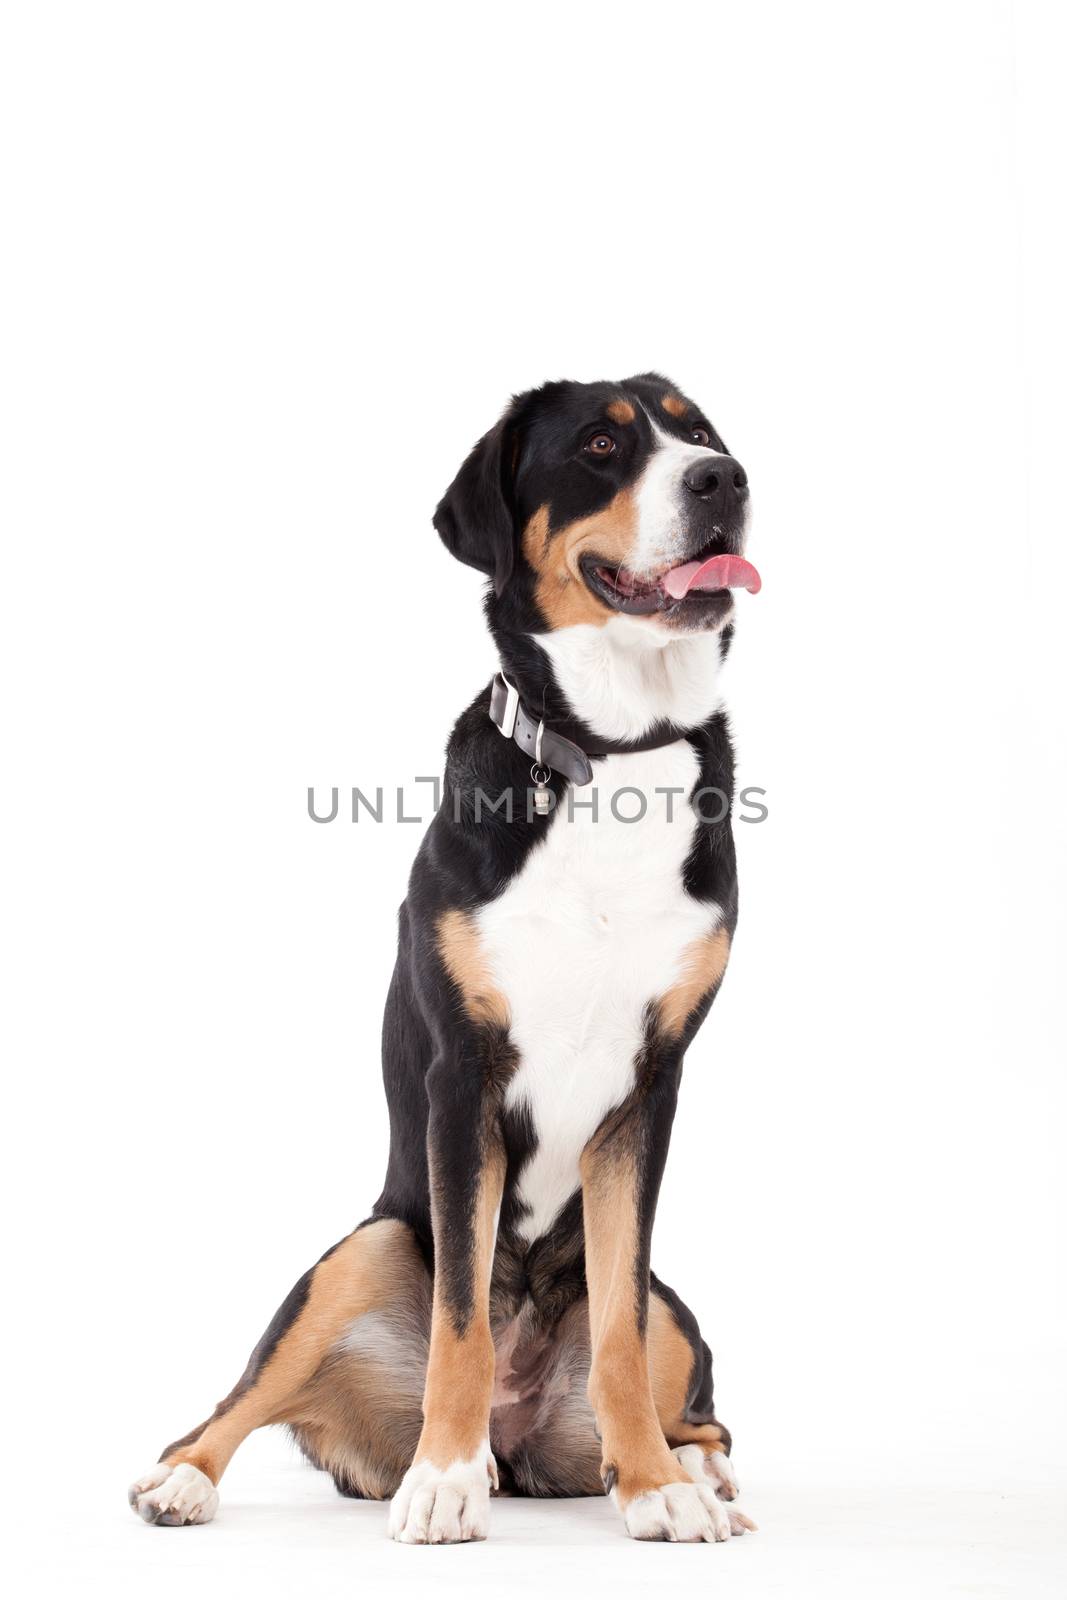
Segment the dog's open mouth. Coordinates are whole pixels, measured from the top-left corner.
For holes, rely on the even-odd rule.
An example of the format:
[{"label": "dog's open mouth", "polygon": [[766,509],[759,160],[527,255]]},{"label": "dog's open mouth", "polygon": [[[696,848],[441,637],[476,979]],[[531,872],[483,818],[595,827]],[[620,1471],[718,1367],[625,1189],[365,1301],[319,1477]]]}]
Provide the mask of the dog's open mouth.
[{"label": "dog's open mouth", "polygon": [[624,566],[608,563],[592,554],[582,555],[580,566],[587,585],[614,609],[632,614],[645,615],[675,610],[684,604],[739,588],[758,594],[762,579],[755,567],[742,557],[730,554],[702,555],[648,577],[639,577]]}]

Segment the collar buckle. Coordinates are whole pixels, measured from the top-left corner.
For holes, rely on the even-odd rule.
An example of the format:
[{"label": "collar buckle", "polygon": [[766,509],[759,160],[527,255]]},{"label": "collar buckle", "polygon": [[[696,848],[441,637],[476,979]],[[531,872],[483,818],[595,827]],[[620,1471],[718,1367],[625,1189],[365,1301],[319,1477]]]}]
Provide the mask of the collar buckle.
[{"label": "collar buckle", "polygon": [[500,721],[497,725],[500,732],[504,738],[510,740],[514,736],[520,701],[520,697],[518,689],[508,681],[505,675],[501,670],[500,677],[506,689],[506,698]]}]

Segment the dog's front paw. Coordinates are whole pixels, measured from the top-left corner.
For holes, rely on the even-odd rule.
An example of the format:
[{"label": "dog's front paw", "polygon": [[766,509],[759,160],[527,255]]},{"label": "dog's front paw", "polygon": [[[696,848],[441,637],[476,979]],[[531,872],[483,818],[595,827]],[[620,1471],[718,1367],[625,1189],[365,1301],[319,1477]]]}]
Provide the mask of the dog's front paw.
[{"label": "dog's front paw", "polygon": [[161,1463],[152,1467],[130,1486],[128,1493],[129,1504],[147,1523],[167,1526],[179,1526],[209,1522],[214,1517],[219,1503],[218,1493],[213,1483],[201,1470],[189,1464],[169,1465]]},{"label": "dog's front paw", "polygon": [[644,1540],[666,1540],[672,1542],[720,1542],[730,1538],[729,1518],[710,1486],[687,1483],[671,1483],[638,1495],[625,1506],[623,1513],[627,1531],[634,1538]]},{"label": "dog's front paw", "polygon": [[497,1486],[496,1464],[487,1445],[470,1460],[453,1462],[443,1469],[425,1459],[414,1463],[405,1475],[391,1504],[389,1519],[389,1535],[397,1541],[412,1544],[441,1544],[485,1539],[488,1533],[490,1485]]},{"label": "dog's front paw", "polygon": [[726,1542],[732,1535],[756,1527],[743,1513],[727,1510],[708,1483],[671,1483],[638,1495],[623,1508],[624,1521],[630,1537],[642,1540],[664,1540],[672,1542]]}]

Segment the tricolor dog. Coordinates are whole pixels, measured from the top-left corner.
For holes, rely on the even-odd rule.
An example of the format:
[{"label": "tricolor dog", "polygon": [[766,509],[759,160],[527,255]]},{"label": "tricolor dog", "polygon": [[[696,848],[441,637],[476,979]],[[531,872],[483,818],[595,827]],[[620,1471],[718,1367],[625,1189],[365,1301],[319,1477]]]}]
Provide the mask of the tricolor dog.
[{"label": "tricolor dog", "polygon": [[413,865],[384,1020],[383,1053],[392,1138],[383,1189],[367,1220],[321,1258],[284,1299],[232,1393],[132,1486],[130,1501],[146,1522],[180,1526],[212,1519],[225,1465],[251,1429],[282,1422],[343,1494],[390,1501],[389,1533],[403,1543],[448,1543],[486,1537],[492,1491],[557,1498],[609,1493],[633,1538],[720,1541],[755,1525],[736,1509],[729,1434],[713,1409],[711,1356],[690,1310],[650,1269],[651,1232],[686,1052],[724,977],[738,910],[731,825],[732,751],[717,679],[732,633],[735,589],[759,590],[759,576],[743,556],[749,496],[746,474],[699,407],[655,373],[617,383],[553,383],[518,397],[470,454],[436,510],[434,524],[449,552],[488,577],[486,611],[501,670],[459,717],[450,739],[441,802]]}]

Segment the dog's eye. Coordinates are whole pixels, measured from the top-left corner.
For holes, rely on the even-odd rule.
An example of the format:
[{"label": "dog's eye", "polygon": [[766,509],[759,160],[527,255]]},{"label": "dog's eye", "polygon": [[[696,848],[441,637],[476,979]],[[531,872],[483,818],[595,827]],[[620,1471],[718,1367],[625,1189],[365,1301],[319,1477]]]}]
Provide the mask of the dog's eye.
[{"label": "dog's eye", "polygon": [[691,431],[691,437],[695,443],[704,447],[710,447],[711,443],[711,439],[709,431],[702,426],[696,426]]},{"label": "dog's eye", "polygon": [[613,453],[616,447],[614,439],[608,433],[597,433],[589,439],[584,447],[585,451],[593,456],[604,457]]}]

